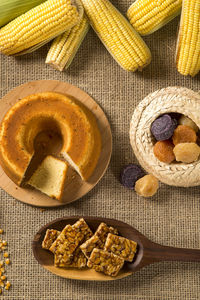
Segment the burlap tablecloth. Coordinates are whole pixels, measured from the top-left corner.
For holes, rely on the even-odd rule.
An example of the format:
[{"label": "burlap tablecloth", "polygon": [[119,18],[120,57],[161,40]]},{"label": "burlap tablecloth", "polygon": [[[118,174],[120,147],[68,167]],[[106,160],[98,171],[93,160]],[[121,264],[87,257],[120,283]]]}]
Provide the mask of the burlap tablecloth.
[{"label": "burlap tablecloth", "polygon": [[[98,185],[87,195],[81,199],[63,208],[43,210],[20,203],[1,190],[0,215],[0,225],[6,232],[5,236],[9,243],[9,252],[11,253],[12,265],[7,268],[7,275],[12,283],[12,287],[9,292],[5,291],[1,299],[23,300],[86,299],[96,300],[113,299],[167,299],[171,300],[200,299],[200,265],[196,263],[183,263],[169,262],[157,264],[147,267],[130,277],[119,281],[105,283],[97,282],[85,282],[68,280],[57,277],[43,269],[34,259],[31,248],[31,242],[34,235],[41,226],[58,217],[74,215],[81,215],[102,216],[119,219],[132,225],[155,242],[178,247],[200,248],[200,202],[199,197],[200,191],[198,187],[189,189],[170,187],[162,184],[158,193],[151,201],[140,198],[133,192],[122,187],[118,180],[120,168],[125,164],[136,161],[129,143],[129,123],[135,106],[149,93],[163,87],[176,85],[190,88],[196,91],[200,90],[200,74],[193,78],[185,78],[177,73],[174,63],[178,18],[162,29],[145,39],[152,52],[153,59],[151,65],[141,73],[129,73],[120,69],[91,29],[70,68],[65,72],[61,73],[44,64],[47,51],[49,45],[32,54],[19,58],[8,58],[0,55],[0,96],[4,95],[11,89],[25,82],[42,79],[55,79],[72,83],[86,91],[101,105],[108,117],[112,128],[114,148],[112,158],[108,171]],[[131,0],[115,1],[116,5],[124,13],[131,3]]]}]

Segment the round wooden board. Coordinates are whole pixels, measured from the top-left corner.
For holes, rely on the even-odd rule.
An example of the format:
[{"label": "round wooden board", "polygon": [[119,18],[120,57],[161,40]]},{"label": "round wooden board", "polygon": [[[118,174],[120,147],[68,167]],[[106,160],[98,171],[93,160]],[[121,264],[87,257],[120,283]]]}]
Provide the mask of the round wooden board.
[{"label": "round wooden board", "polygon": [[0,123],[6,112],[20,99],[32,94],[50,91],[58,92],[72,96],[85,105],[95,116],[101,133],[102,141],[102,151],[98,163],[94,172],[87,182],[82,181],[79,175],[72,170],[69,171],[69,175],[66,181],[65,190],[64,190],[62,202],[52,199],[36,190],[25,188],[21,188],[14,184],[4,172],[0,166],[0,187],[16,199],[28,204],[41,207],[55,207],[65,205],[74,201],[82,197],[94,187],[103,176],[109,164],[112,151],[112,136],[109,123],[104,113],[100,107],[87,93],[76,87],[68,83],[52,80],[41,80],[27,83],[17,87],[11,91],[0,100]]}]

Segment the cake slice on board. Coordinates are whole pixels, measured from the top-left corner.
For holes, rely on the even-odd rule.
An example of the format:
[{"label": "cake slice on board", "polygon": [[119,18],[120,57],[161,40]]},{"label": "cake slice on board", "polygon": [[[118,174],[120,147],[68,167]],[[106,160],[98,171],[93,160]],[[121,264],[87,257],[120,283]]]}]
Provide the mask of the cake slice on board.
[{"label": "cake slice on board", "polygon": [[68,167],[67,163],[57,158],[50,155],[48,155],[42,162],[33,174],[27,183],[31,186],[52,198],[59,200],[61,200],[64,188],[64,186],[67,174]]}]

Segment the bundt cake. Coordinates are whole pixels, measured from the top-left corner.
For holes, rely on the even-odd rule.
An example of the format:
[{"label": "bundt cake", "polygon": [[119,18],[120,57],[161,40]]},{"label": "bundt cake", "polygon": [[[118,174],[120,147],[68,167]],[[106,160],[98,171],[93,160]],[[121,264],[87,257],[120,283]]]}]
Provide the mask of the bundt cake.
[{"label": "bundt cake", "polygon": [[6,114],[0,126],[0,163],[5,172],[17,185],[21,186],[25,179],[27,170],[34,155],[34,141],[38,134],[47,130],[51,130],[57,132],[61,135],[63,144],[60,154],[79,174],[83,180],[87,181],[93,172],[97,164],[101,150],[101,136],[94,116],[85,106],[70,96],[52,92],[38,93],[40,94],[31,95],[18,101]]},{"label": "bundt cake", "polygon": [[61,200],[64,188],[64,184],[66,179],[68,167],[67,163],[48,154],[36,170],[28,181],[27,183],[31,186],[52,198],[59,200]]}]

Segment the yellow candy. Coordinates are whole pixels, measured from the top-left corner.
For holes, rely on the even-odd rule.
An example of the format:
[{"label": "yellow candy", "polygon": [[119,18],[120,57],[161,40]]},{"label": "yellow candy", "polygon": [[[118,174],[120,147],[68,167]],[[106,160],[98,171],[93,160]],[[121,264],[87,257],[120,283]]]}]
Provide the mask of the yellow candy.
[{"label": "yellow candy", "polygon": [[177,145],[176,145],[173,150],[174,153],[176,158],[176,161],[178,161],[186,163],[191,163],[198,160],[198,158],[200,154],[200,147],[195,143],[181,143]]},{"label": "yellow candy", "polygon": [[156,194],[157,191],[159,187],[159,183],[158,179],[151,174],[147,175],[145,175],[145,176],[136,181],[135,188],[136,193],[141,196],[146,197],[151,197]]}]

